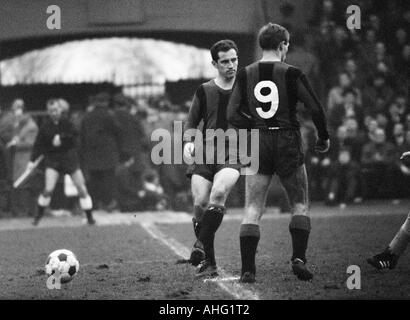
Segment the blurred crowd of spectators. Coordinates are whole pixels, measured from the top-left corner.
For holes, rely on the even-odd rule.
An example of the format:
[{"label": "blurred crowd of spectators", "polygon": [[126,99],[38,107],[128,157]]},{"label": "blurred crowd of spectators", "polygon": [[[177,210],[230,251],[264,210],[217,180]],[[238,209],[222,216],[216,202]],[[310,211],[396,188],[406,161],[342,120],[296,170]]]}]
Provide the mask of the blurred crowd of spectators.
[{"label": "blurred crowd of spectators", "polygon": [[326,101],[326,105],[331,135],[331,149],[328,155],[318,156],[312,150],[314,141],[313,126],[309,120],[304,121],[303,131],[307,148],[306,161],[310,179],[310,191],[312,200],[323,200],[327,203],[344,205],[353,201],[359,202],[364,198],[388,198],[395,202],[399,199],[410,195],[410,170],[401,164],[399,159],[402,152],[410,150],[410,111],[409,107],[410,55],[410,9],[407,1],[356,1],[361,10],[361,30],[350,30],[346,28],[346,9],[349,4],[347,1],[317,0],[310,31],[313,36],[312,51],[318,60],[320,72],[319,87],[323,88],[322,101]]},{"label": "blurred crowd of spectators", "polygon": [[[87,184],[94,201],[95,209],[110,211],[132,212],[136,211],[169,209],[181,209],[190,203],[188,191],[190,187],[186,180],[183,166],[153,166],[150,158],[151,146],[150,135],[155,128],[168,128],[170,131],[173,120],[185,120],[187,105],[175,106],[164,97],[153,99],[136,101],[119,93],[111,96],[108,92],[101,92],[89,98],[88,105],[84,107],[84,111],[74,110],[70,113],[70,105],[63,99],[58,100],[65,113],[74,124],[78,132],[78,151],[81,165],[87,180]],[[23,173],[30,158],[31,150],[44,117],[48,115],[44,112],[25,112],[23,99],[15,99],[7,110],[1,110],[0,117],[0,212],[11,212],[13,216],[34,214],[36,198],[42,189],[43,179],[41,168],[29,181],[16,190],[12,189],[12,183]],[[75,200],[70,198],[77,192],[70,192],[69,181],[61,177],[54,203],[53,208],[74,210]],[[54,210],[57,214],[60,210]]]},{"label": "blurred crowd of spectators", "polygon": [[16,180],[23,172],[30,159],[31,150],[38,132],[38,126],[31,116],[26,113],[24,107],[24,101],[20,99],[16,99],[8,110],[4,110],[0,107],[0,213],[8,211],[13,207],[13,212],[18,212],[25,211],[22,207],[22,202],[34,196],[31,189],[20,192],[12,192],[11,188],[12,182]]}]

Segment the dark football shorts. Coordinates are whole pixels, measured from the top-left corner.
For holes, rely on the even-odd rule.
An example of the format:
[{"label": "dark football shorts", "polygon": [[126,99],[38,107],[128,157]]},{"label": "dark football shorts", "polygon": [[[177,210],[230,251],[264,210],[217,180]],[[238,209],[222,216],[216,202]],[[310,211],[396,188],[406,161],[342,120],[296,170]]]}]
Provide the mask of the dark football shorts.
[{"label": "dark football shorts", "polygon": [[304,155],[301,135],[299,130],[287,129],[278,129],[280,130],[259,131],[259,165],[258,174],[271,175],[277,174],[280,177],[286,177],[294,173],[297,168],[304,164]]},{"label": "dark football shorts", "polygon": [[[228,143],[225,143],[225,156],[223,161],[217,161],[217,152],[214,153],[214,163],[206,163],[205,158],[206,160],[205,151],[205,146],[204,149],[204,156],[203,158],[205,163],[201,164],[195,164],[189,165],[186,174],[188,178],[192,178],[194,174],[201,176],[211,182],[213,182],[214,176],[220,171],[225,168],[231,168],[239,171],[244,166],[239,162],[237,157],[235,153],[234,153],[229,150]],[[230,163],[230,154],[236,163]],[[222,162],[224,163],[217,163]]]},{"label": "dark football shorts", "polygon": [[70,150],[64,153],[60,153],[50,154],[46,155],[44,164],[45,168],[51,168],[55,170],[61,174],[73,174],[76,170],[80,168],[77,154],[75,150]]}]

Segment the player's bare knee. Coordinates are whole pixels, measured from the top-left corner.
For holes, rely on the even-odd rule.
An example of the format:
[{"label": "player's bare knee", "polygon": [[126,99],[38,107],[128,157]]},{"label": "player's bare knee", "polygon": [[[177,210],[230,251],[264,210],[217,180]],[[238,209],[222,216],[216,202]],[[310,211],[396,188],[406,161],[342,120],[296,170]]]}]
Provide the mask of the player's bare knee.
[{"label": "player's bare knee", "polygon": [[209,193],[205,192],[203,191],[205,190],[193,189],[192,195],[193,197],[193,201],[195,206],[199,206],[203,208],[206,208],[208,204],[209,198]]},{"label": "player's bare knee", "polygon": [[225,202],[225,200],[227,193],[228,190],[227,189],[223,184],[217,184],[219,185],[215,185],[212,189],[210,198],[212,203],[218,203]]},{"label": "player's bare knee", "polygon": [[265,198],[263,197],[259,197],[255,195],[254,197],[249,197],[246,199],[245,208],[245,212],[253,212],[256,214],[261,214],[264,208],[265,204]]},{"label": "player's bare knee", "polygon": [[254,207],[246,207],[245,210],[244,215],[242,220],[242,224],[258,224],[261,216],[261,212]]},{"label": "player's bare knee", "polygon": [[194,206],[198,206],[204,209],[207,207],[208,203],[208,199],[207,199],[203,197],[195,197],[194,195]]},{"label": "player's bare knee", "polygon": [[250,214],[245,214],[243,219],[242,220],[242,224],[257,224],[258,226],[260,219],[260,215],[259,215],[255,213],[248,213]]},{"label": "player's bare knee", "polygon": [[248,206],[245,208],[245,212],[244,217],[242,223],[251,224],[259,224],[259,222],[263,213],[263,209],[257,206]]}]

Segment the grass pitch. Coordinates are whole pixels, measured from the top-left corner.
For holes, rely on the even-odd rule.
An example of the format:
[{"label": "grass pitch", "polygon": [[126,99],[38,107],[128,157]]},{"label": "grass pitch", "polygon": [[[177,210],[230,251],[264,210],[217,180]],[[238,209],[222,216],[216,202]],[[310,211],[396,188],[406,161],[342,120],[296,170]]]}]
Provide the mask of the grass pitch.
[{"label": "grass pitch", "polygon": [[[269,208],[261,223],[261,236],[257,256],[257,283],[241,285],[236,281],[240,271],[239,232],[241,209],[230,209],[216,237],[217,264],[226,272],[216,281],[204,281],[195,279],[195,268],[186,264],[176,264],[177,260],[188,253],[193,242],[193,233],[189,214],[180,213],[113,214],[96,213],[100,226],[90,227],[82,224],[81,218],[48,218],[37,228],[32,228],[28,219],[0,220],[0,281],[1,285],[0,299],[186,299],[190,300],[203,299],[221,300],[252,296],[259,299],[410,299],[410,252],[402,256],[395,270],[383,271],[375,270],[365,262],[366,258],[382,250],[389,242],[405,219],[410,206],[410,201],[394,206],[384,202],[376,202],[349,207],[343,210],[317,205],[311,207],[312,229],[308,251],[308,263],[315,276],[312,282],[300,282],[290,271],[291,242],[288,227],[290,215],[276,213]],[[63,248],[72,250],[80,260],[80,270],[73,280],[58,290],[47,290],[44,264],[49,252]],[[346,272],[348,265],[358,265],[361,271],[361,290],[349,290],[345,283],[349,276]],[[158,232],[156,237],[146,229],[150,225]]]}]

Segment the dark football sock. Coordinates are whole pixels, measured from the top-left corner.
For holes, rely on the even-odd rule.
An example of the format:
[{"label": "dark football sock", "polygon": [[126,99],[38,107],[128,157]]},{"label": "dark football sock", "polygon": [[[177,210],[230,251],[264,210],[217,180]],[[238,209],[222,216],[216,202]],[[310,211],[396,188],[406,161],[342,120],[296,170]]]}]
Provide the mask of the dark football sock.
[{"label": "dark football sock", "polygon": [[209,244],[207,244],[207,247],[204,246],[205,255],[205,259],[209,261],[212,265],[216,265],[216,261],[215,257],[214,246],[215,233],[213,233],[211,237],[210,235],[209,242]]},{"label": "dark football sock", "polygon": [[44,214],[44,212],[46,207],[38,205],[37,208],[37,212],[35,218],[36,219],[38,220],[42,218]]},{"label": "dark football sock", "polygon": [[301,259],[302,261],[306,263],[306,256],[305,256],[308,244],[308,240],[311,228],[310,220],[309,216],[295,215],[291,217],[291,221],[289,225],[289,229],[292,239],[293,252],[292,259],[293,260],[297,258]]},{"label": "dark football sock", "polygon": [[205,255],[205,259],[209,261],[212,264],[216,264],[215,260],[214,247],[214,240],[215,234],[222,222],[225,211],[225,207],[223,206],[210,204],[202,217],[201,226],[198,238],[202,243],[204,247]]},{"label": "dark football sock", "polygon": [[194,231],[197,238],[199,237],[199,233],[202,219],[204,214],[204,209],[200,206],[196,206],[198,205],[194,206],[194,218],[193,223],[194,221]]},{"label": "dark football sock", "polygon": [[88,209],[90,210],[84,210],[86,214],[87,220],[89,221],[93,220],[92,209]]},{"label": "dark football sock", "polygon": [[242,224],[240,228],[240,246],[242,265],[242,274],[246,272],[252,272],[254,275],[256,272],[256,265],[255,260],[256,252],[258,244],[260,237],[260,230],[259,225],[253,224]]}]

